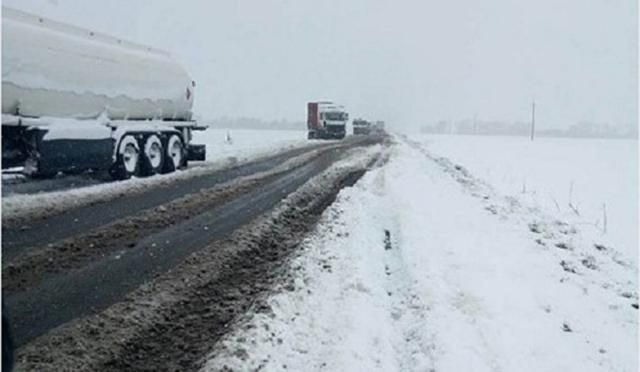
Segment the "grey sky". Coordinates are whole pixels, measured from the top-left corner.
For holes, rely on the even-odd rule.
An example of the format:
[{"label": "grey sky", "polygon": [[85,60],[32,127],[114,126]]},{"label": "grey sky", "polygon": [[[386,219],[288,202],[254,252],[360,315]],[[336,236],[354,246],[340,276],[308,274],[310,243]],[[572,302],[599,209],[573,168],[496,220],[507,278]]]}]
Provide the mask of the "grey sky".
[{"label": "grey sky", "polygon": [[117,0],[3,0],[3,4],[169,50],[183,63],[197,82],[196,112],[204,117],[247,116],[269,119],[304,120],[307,100],[331,99],[347,105],[353,117],[382,118],[399,126],[415,126],[442,119],[454,120],[476,116],[481,119],[528,120],[532,97],[538,102],[538,120],[540,127],[563,127],[581,120],[637,125],[638,53],[637,0],[546,0],[526,1],[504,0],[401,1],[381,0],[240,0],[194,1],[161,0],[145,1]]}]

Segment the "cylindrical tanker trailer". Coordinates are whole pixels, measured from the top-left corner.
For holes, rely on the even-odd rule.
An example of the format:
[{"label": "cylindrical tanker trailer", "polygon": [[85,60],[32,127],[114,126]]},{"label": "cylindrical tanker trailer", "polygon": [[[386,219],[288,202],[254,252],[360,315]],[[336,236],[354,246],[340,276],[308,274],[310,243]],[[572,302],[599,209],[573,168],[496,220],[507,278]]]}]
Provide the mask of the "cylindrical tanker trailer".
[{"label": "cylindrical tanker trailer", "polygon": [[167,172],[186,166],[187,160],[204,160],[204,146],[191,144],[191,131],[206,129],[191,119],[195,84],[185,70],[166,52],[8,8],[2,8],[2,168],[24,165],[25,173],[36,175],[48,175],[63,171],[80,171],[90,169],[109,169],[114,177],[121,178]]}]

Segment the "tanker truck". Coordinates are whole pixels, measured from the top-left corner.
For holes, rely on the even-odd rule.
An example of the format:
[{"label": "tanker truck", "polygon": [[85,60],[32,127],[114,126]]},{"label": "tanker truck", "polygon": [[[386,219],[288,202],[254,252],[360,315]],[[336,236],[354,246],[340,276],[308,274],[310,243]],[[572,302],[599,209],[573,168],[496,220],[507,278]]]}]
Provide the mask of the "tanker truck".
[{"label": "tanker truck", "polygon": [[2,7],[2,169],[21,166],[26,174],[34,176],[47,176],[63,172],[79,172],[89,170],[108,170],[114,178],[119,179],[170,172],[186,166],[188,160],[205,160],[205,147],[191,143],[192,131],[206,129],[192,119],[195,83],[186,72],[167,52],[9,8]]},{"label": "tanker truck", "polygon": [[331,102],[323,101],[325,102],[309,102],[307,106],[307,117],[308,139],[341,139],[345,137],[346,133],[346,124],[348,120],[348,115],[343,106],[337,105]]}]

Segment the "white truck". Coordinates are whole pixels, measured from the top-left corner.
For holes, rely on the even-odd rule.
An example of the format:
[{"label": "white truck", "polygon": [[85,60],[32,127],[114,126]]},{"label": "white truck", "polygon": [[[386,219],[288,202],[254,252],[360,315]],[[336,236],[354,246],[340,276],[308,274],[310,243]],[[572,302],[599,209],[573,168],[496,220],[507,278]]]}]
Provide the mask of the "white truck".
[{"label": "white truck", "polygon": [[346,124],[348,120],[348,114],[343,106],[326,101],[319,102],[309,102],[307,106],[307,117],[308,139],[341,139],[345,137],[346,133]]},{"label": "white truck", "polygon": [[205,160],[205,146],[191,144],[192,131],[206,129],[191,118],[195,84],[185,70],[166,52],[9,8],[2,7],[2,168],[23,166],[26,174],[44,176],[62,172],[77,172],[90,169],[108,169],[114,178],[121,179],[167,172],[186,166],[187,160]]},{"label": "white truck", "polygon": [[374,124],[373,123],[371,128],[373,133],[380,134],[384,133],[385,131],[385,122],[383,121],[378,120]]},{"label": "white truck", "polygon": [[371,132],[371,122],[368,121],[363,119],[355,119],[353,122],[353,134],[356,135],[369,135]]}]

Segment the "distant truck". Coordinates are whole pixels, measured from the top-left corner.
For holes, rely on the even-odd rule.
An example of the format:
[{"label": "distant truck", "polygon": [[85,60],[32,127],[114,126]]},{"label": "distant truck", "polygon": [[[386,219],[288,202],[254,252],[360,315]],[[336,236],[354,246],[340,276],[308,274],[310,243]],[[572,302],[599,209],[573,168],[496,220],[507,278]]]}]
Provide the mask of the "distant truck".
[{"label": "distant truck", "polygon": [[353,122],[353,134],[356,135],[369,135],[371,132],[371,126],[372,126],[371,122],[361,119],[355,119]]},{"label": "distant truck", "polygon": [[192,119],[195,84],[185,70],[166,52],[9,8],[2,7],[2,168],[23,166],[24,172],[30,175],[51,175],[60,172],[77,172],[90,169],[108,169],[114,178],[120,179],[169,172],[186,166],[188,160],[205,160],[205,146],[191,144],[192,131],[206,129]]},{"label": "distant truck", "polygon": [[372,132],[377,134],[381,134],[385,132],[385,122],[383,121],[376,121],[372,126]]},{"label": "distant truck", "polygon": [[346,133],[346,124],[348,120],[348,115],[343,106],[337,105],[331,102],[308,102],[307,115],[308,139],[341,139],[345,137]]}]

